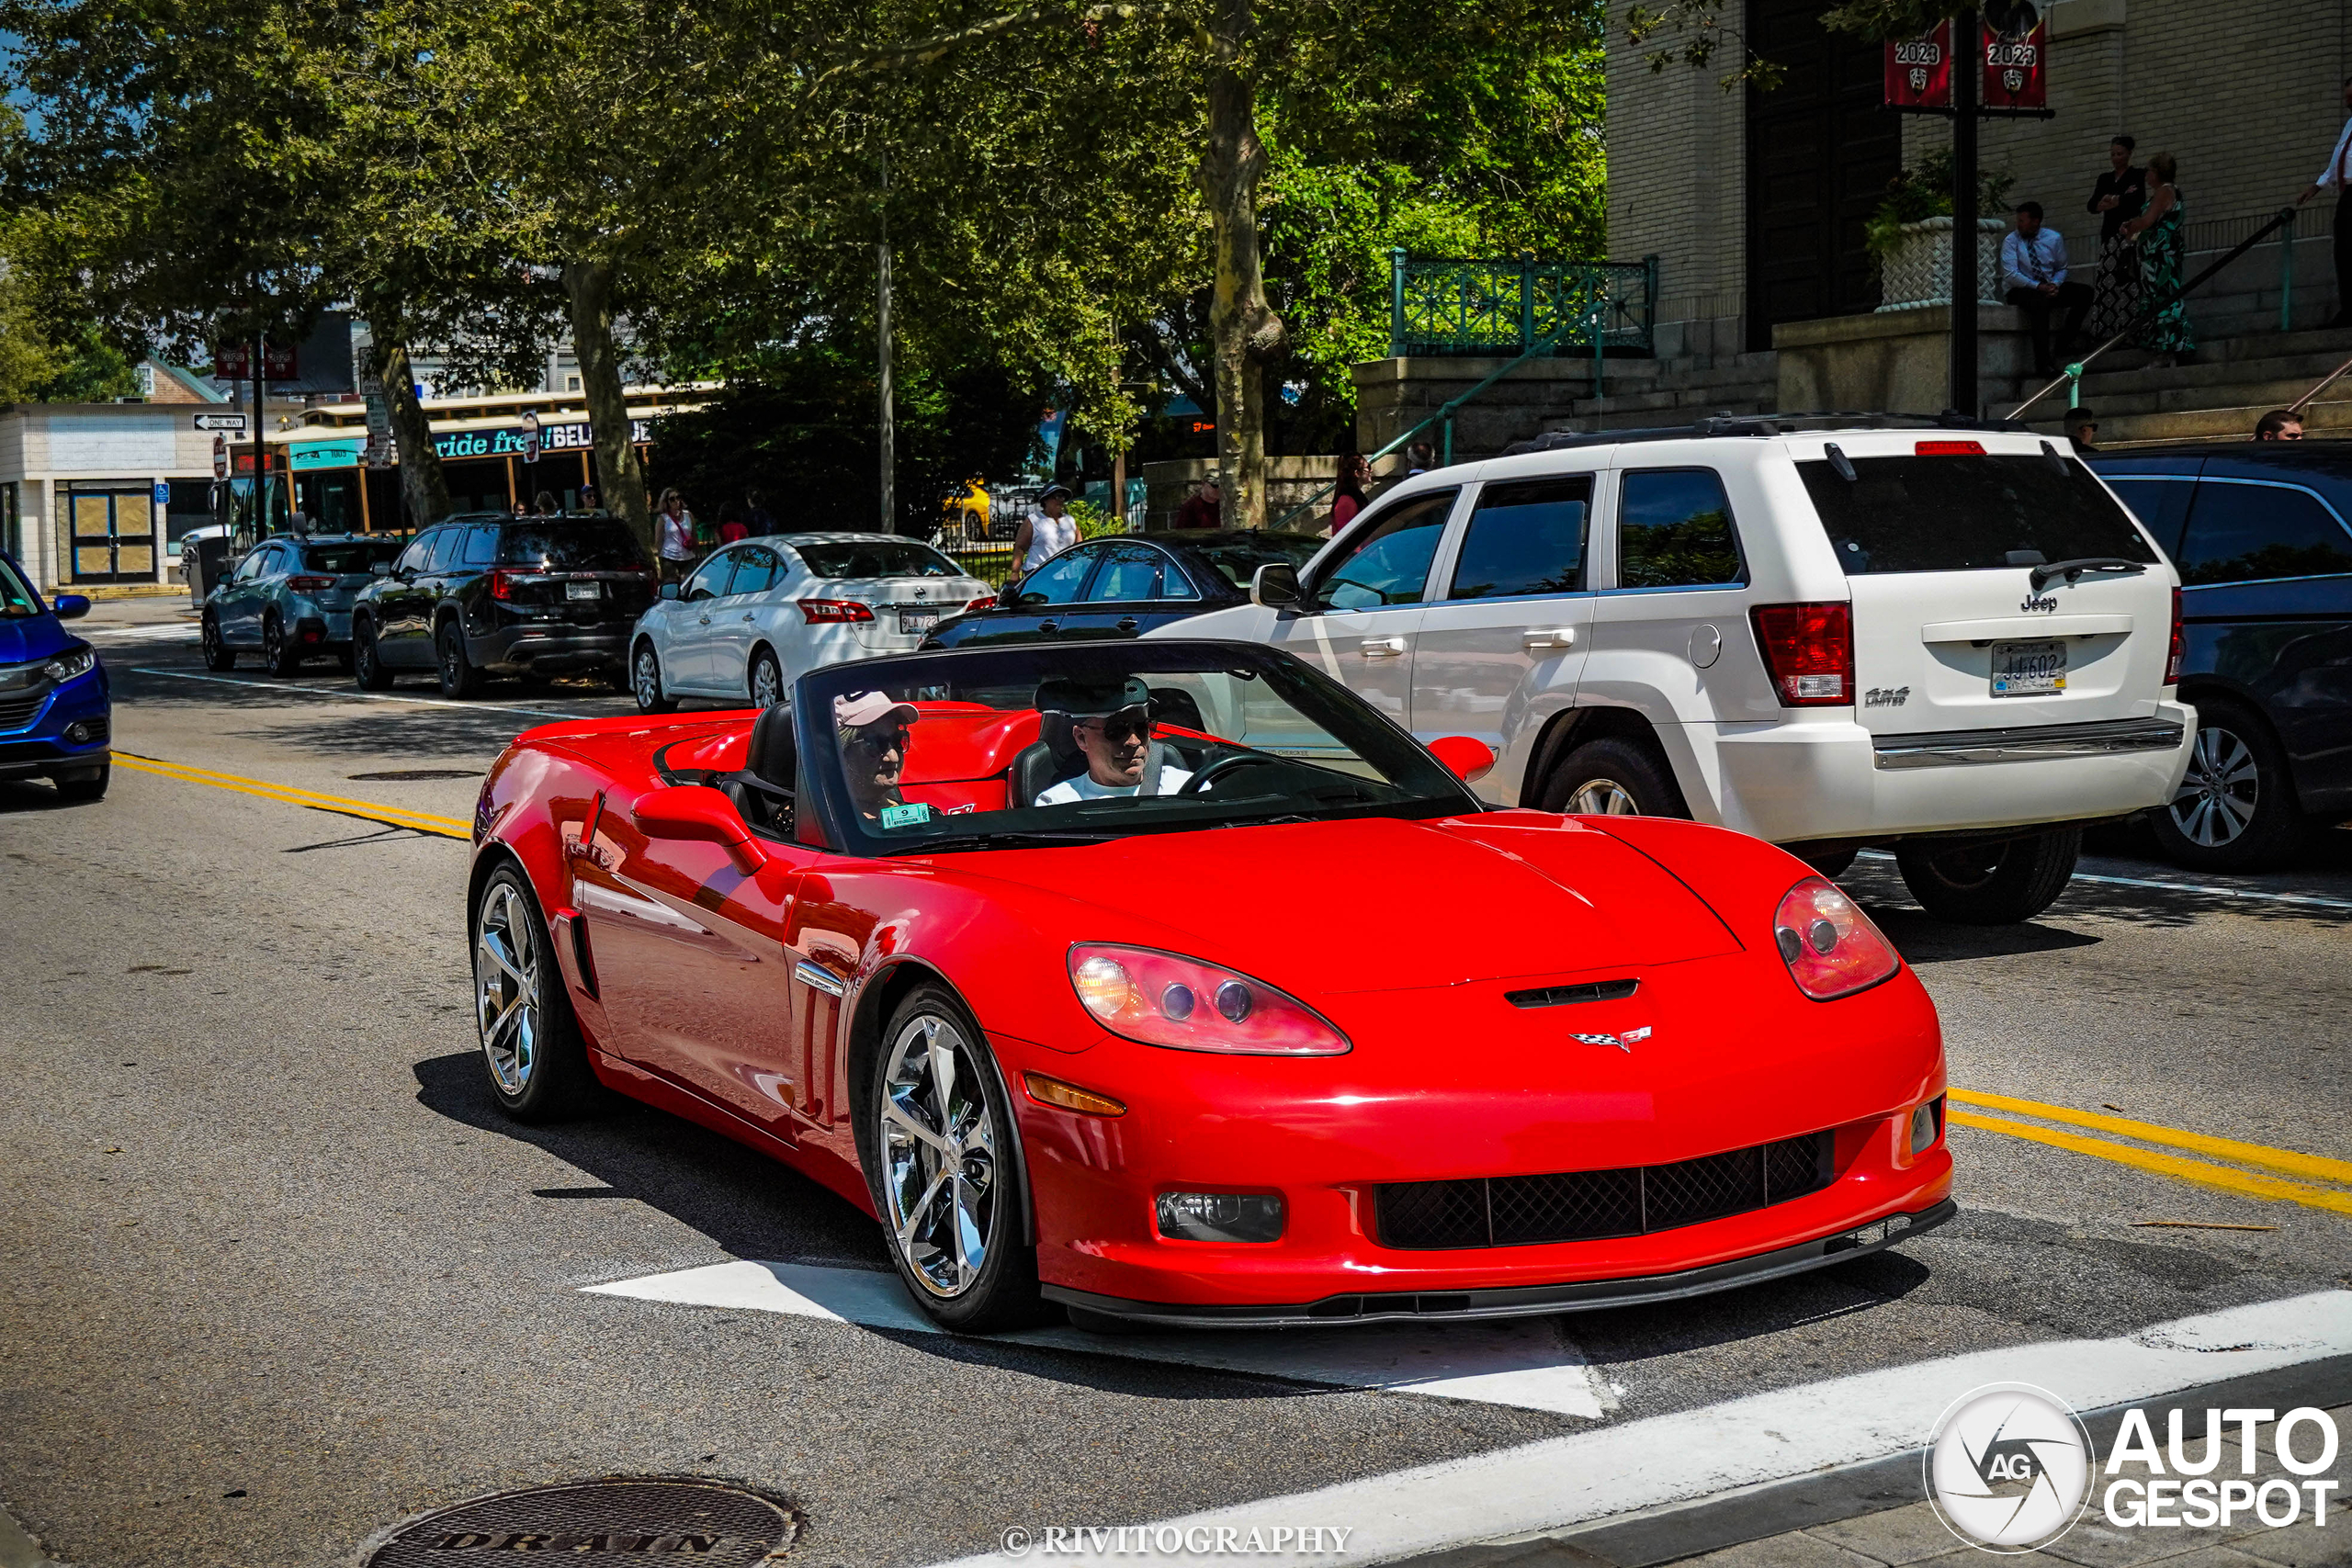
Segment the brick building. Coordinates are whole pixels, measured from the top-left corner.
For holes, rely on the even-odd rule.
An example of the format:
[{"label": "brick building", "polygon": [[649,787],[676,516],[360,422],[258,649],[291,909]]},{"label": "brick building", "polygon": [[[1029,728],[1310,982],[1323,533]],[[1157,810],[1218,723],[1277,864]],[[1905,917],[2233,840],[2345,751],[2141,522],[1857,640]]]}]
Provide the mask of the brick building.
[{"label": "brick building", "polygon": [[[1862,248],[1861,225],[1898,170],[1951,134],[1948,121],[1881,110],[1881,49],[1823,30],[1815,20],[1828,0],[1746,0],[1745,31],[1755,51],[1786,68],[1786,83],[1772,93],[1719,87],[1722,69],[1673,64],[1656,73],[1624,36],[1630,0],[1611,0],[1608,54],[1610,254],[1661,256],[1660,355],[1697,367],[1771,349],[1775,324],[1871,311],[1878,302],[1876,272]],[[1984,166],[2012,172],[2011,200],[2040,199],[2080,261],[2096,257],[2098,222],[2084,209],[2116,132],[2136,136],[2139,162],[2161,149],[2178,159],[2193,270],[2259,227],[2323,167],[2344,120],[2338,88],[2352,68],[2352,0],[2306,0],[2237,8],[2203,0],[2051,0],[2048,120],[1987,120],[1980,141]],[[2279,328],[2282,247],[2266,242],[2190,305],[2204,338]],[[2292,265],[2292,325],[2315,327],[2336,310],[2328,238],[2334,196],[2326,195],[2300,213]]]}]

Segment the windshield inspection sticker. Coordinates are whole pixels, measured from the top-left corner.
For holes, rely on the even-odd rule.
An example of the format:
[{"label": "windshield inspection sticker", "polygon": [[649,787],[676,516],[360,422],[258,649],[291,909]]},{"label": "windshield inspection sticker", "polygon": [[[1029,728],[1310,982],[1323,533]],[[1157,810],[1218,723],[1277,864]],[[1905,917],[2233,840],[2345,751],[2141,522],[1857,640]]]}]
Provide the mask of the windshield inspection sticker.
[{"label": "windshield inspection sticker", "polygon": [[882,806],[879,815],[880,825],[886,829],[921,824],[929,820],[933,813],[932,807],[923,803],[904,803]]}]

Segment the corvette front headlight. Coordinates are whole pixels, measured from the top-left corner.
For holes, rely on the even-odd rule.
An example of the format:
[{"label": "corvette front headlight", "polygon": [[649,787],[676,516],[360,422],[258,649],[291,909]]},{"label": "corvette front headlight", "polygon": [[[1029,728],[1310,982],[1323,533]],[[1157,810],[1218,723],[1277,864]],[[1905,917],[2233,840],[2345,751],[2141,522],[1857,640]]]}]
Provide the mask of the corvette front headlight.
[{"label": "corvette front headlight", "polygon": [[1144,1043],[1193,1051],[1270,1055],[1335,1055],[1351,1050],[1349,1039],[1304,1003],[1261,981],[1218,966],[1158,950],[1082,942],[1071,948],[1069,963],[1073,987],[1088,1011],[1111,1032]]},{"label": "corvette front headlight", "polygon": [[96,666],[96,656],[94,649],[84,647],[61,655],[41,666],[41,674],[54,683],[62,683],[87,673]]}]

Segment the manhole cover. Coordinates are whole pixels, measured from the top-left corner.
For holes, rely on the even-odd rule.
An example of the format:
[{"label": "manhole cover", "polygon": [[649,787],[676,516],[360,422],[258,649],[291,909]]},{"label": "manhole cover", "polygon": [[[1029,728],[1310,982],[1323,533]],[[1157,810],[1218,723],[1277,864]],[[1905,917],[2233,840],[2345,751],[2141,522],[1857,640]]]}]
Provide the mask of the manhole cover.
[{"label": "manhole cover", "polygon": [[480,771],[457,769],[413,769],[362,773],[346,776],[354,782],[382,782],[386,781],[413,782],[458,780],[482,776]]},{"label": "manhole cover", "polygon": [[566,1562],[627,1560],[637,1563],[671,1559],[719,1568],[782,1562],[799,1529],[799,1515],[786,1503],[741,1487],[690,1479],[615,1478],[503,1493],[455,1505],[398,1527],[364,1558],[364,1568],[424,1568],[478,1561],[506,1562],[518,1551],[561,1552]]}]

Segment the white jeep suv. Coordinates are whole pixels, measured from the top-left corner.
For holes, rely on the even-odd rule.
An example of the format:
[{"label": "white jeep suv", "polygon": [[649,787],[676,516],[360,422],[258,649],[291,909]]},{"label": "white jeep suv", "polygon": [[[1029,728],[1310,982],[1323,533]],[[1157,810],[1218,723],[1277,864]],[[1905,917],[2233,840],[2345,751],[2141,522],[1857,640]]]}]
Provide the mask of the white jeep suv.
[{"label": "white jeep suv", "polygon": [[2053,900],[2071,875],[2084,826],[2168,802],[2185,773],[2196,723],[2175,692],[2180,645],[2178,577],[2127,510],[2083,463],[2048,440],[1994,428],[1866,417],[1828,429],[1763,419],[1714,419],[1680,430],[1553,436],[1493,459],[1423,473],[1396,487],[1287,582],[1281,566],[1263,571],[1250,604],[1190,619],[1168,634],[1271,641],[1317,665],[1422,739],[1470,735],[1498,753],[1479,788],[1491,800],[1553,810],[1690,816],[1780,842],[1835,875],[1862,845],[1892,845],[1909,888],[1933,915],[1982,924],[2028,919]]}]

